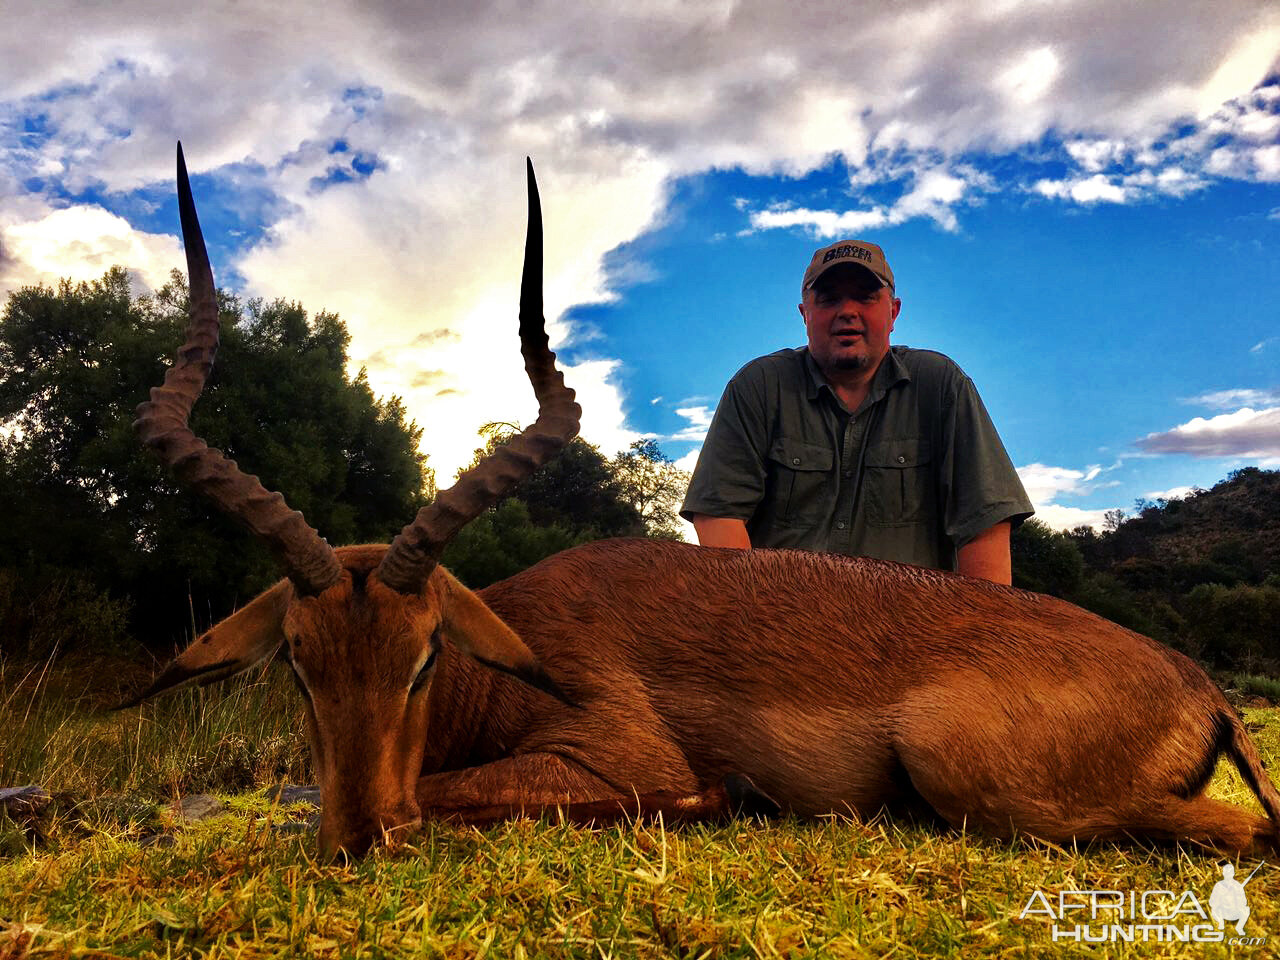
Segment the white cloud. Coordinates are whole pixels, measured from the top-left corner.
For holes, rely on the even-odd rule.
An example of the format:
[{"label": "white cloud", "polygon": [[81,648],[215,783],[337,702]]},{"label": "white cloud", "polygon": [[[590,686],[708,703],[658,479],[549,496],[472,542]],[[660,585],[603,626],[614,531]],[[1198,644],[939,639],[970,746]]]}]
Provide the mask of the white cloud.
[{"label": "white cloud", "polygon": [[1015,468],[1035,508],[1035,518],[1056,530],[1069,530],[1082,525],[1102,529],[1104,515],[1109,508],[1088,509],[1062,505],[1055,502],[1058,498],[1086,495],[1110,484],[1097,482],[1099,477],[1109,469],[1096,464],[1080,469],[1034,463]]},{"label": "white cloud", "polygon": [[136,279],[149,289],[156,289],[168,279],[169,270],[182,262],[181,247],[175,236],[150,234],[134,230],[124,219],[95,206],[77,205],[47,212],[35,218],[0,223],[0,297],[21,287],[41,283],[52,286],[64,277],[79,282],[96,279],[115,264],[126,265]]},{"label": "white cloud", "polygon": [[705,437],[710,425],[714,411],[706,405],[676,407],[675,413],[688,421],[688,425],[664,439],[675,441],[694,441],[700,444]]},{"label": "white cloud", "polygon": [[1124,186],[1113,183],[1109,177],[1100,172],[1088,177],[1069,180],[1053,180],[1043,179],[1034,184],[1032,190],[1046,197],[1063,199],[1068,198],[1078,203],[1085,204],[1098,202],[1125,203],[1130,197],[1130,193]]},{"label": "white cloud", "polygon": [[1197,417],[1168,431],[1150,434],[1136,443],[1145,452],[1166,454],[1177,453],[1200,457],[1236,457],[1248,459],[1280,458],[1280,406],[1255,410],[1249,407],[1210,418]]},{"label": "white cloud", "polygon": [[1066,531],[1081,526],[1087,526],[1099,531],[1103,529],[1105,515],[1111,508],[1087,509],[1050,504],[1037,505],[1035,518],[1055,530]]},{"label": "white cloud", "polygon": [[1255,406],[1280,405],[1280,389],[1236,388],[1212,392],[1185,399],[1181,402],[1217,409],[1237,409],[1244,406]]},{"label": "white cloud", "polygon": [[1147,499],[1155,501],[1160,500],[1166,501],[1183,499],[1197,490],[1197,488],[1190,486],[1177,486],[1166,490],[1148,492],[1143,496]]},{"label": "white cloud", "polygon": [[701,450],[701,446],[699,446],[674,461],[676,467],[686,472],[692,472],[697,463]]},{"label": "white cloud", "polygon": [[996,90],[1007,99],[1018,106],[1024,108],[1043,99],[1053,86],[1061,71],[1061,62],[1051,46],[1041,46],[1026,51],[996,76],[994,83]]},{"label": "white cloud", "polygon": [[1091,491],[1089,484],[1103,472],[1100,465],[1092,465],[1083,470],[1033,463],[1026,466],[1015,468],[1030,498],[1039,510],[1041,504],[1048,504],[1059,496],[1068,495],[1081,495]]}]

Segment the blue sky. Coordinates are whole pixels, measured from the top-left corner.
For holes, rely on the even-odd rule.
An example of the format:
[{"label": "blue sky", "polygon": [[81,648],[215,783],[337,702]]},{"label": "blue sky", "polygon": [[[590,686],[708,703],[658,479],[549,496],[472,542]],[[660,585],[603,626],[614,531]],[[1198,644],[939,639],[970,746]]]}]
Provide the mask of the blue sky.
[{"label": "blue sky", "polygon": [[548,242],[546,301],[552,333],[585,409],[584,435],[609,453],[640,436],[657,436],[670,456],[690,465],[725,380],[751,357],[803,342],[797,284],[813,248],[847,235],[884,245],[904,303],[893,342],[945,351],[976,381],[1043,518],[1057,526],[1099,522],[1105,510],[1215,482],[1242,465],[1280,466],[1280,8],[1260,3],[943,2],[831,13],[814,5],[646,0],[615,12],[596,5],[436,4],[422,11],[375,3],[329,4],[301,24],[273,4],[241,3],[162,23],[142,5],[25,4],[13,11],[0,46],[0,294],[27,283],[95,277],[115,262],[130,267],[141,291],[181,264],[172,184],[173,142],[182,138],[218,282],[249,295],[281,296],[340,313],[351,328],[353,366],[365,366],[377,391],[400,394],[425,431],[424,447],[444,479],[469,458],[480,423],[534,418],[513,329],[523,224],[523,156],[533,155],[542,187]]}]

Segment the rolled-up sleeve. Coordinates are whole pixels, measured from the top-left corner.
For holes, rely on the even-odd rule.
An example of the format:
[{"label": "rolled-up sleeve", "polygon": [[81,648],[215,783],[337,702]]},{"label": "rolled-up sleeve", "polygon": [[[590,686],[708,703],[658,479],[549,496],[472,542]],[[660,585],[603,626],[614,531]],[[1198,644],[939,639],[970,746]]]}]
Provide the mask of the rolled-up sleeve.
[{"label": "rolled-up sleeve", "polygon": [[698,459],[680,514],[688,521],[695,514],[747,521],[753,516],[763,497],[765,488],[764,440],[767,420],[763,385],[745,367],[728,384],[717,407]]},{"label": "rolled-up sleeve", "polygon": [[969,377],[962,377],[956,387],[953,401],[944,414],[943,436],[947,439],[940,475],[945,532],[958,550],[980,533],[1003,521],[1010,521],[1014,528],[1034,513],[1034,509],[978,393]]}]

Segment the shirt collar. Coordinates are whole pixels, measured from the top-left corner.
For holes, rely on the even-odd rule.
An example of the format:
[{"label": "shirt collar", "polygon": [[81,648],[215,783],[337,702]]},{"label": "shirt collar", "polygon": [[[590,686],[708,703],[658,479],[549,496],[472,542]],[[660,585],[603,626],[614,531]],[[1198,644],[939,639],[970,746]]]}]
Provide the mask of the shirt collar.
[{"label": "shirt collar", "polygon": [[[893,387],[900,382],[909,382],[911,378],[895,347],[891,347],[874,375],[864,406],[876,403]],[[838,403],[838,400],[807,347],[801,348],[804,355],[804,367],[807,375],[809,399],[816,400],[824,388]]]}]

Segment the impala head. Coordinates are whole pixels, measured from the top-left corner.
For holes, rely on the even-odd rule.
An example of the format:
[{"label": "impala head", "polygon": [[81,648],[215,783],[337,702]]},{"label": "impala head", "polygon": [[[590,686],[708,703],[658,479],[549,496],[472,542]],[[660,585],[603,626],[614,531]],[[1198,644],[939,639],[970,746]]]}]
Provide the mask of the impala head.
[{"label": "impala head", "polygon": [[213,279],[179,145],[178,194],[190,285],[191,320],[185,341],[163,382],[139,408],[136,428],[142,442],[160,456],[184,485],[201,493],[269,544],[287,577],[195,640],[129,705],[188,682],[211,683],[234,675],[283,648],[306,703],[310,746],[324,801],[320,837],[322,853],[363,853],[380,835],[408,831],[421,822],[414,793],[428,737],[427,702],[437,656],[445,642],[484,664],[515,675],[555,695],[561,695],[523,642],[471,592],[437,564],[443,549],[459,530],[540,466],[576,434],[581,411],[556,368],[543,326],[541,286],[542,242],[540,206],[531,163],[528,167],[529,220],[520,302],[519,332],[524,363],[540,405],[535,424],[463,475],[405,527],[390,545],[332,548],[285,500],[191,433],[187,420],[213,363],[218,341],[218,314]]}]

